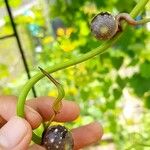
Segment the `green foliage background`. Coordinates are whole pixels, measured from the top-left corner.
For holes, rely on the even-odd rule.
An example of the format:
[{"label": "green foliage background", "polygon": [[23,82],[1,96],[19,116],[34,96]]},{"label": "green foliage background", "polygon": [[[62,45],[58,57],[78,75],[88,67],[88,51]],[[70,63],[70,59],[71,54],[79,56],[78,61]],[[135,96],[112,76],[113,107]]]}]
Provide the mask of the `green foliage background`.
[{"label": "green foliage background", "polygon": [[[149,127],[150,107],[150,33],[147,25],[134,27],[128,27],[127,31],[124,35],[114,46],[109,48],[107,52],[83,63],[55,73],[52,75],[56,78],[63,84],[66,94],[65,98],[76,101],[80,105],[81,111],[80,117],[76,121],[67,124],[71,128],[76,127],[97,120],[103,125],[105,134],[111,138],[111,142],[114,143],[117,149],[125,149],[129,148],[139,150],[146,150],[150,149],[148,146],[150,142],[150,125]],[[96,1],[90,0],[49,0],[48,2],[44,1],[40,1],[29,10],[22,13],[15,17],[15,20],[30,69],[33,76],[38,70],[37,66],[41,66],[43,68],[52,67],[56,64],[69,60],[79,55],[82,55],[102,44],[104,41],[98,41],[92,37],[89,26],[90,21],[95,14],[101,11],[108,11],[115,15],[119,12],[130,12],[138,1],[116,0],[94,0]],[[23,85],[27,81],[26,76],[17,47],[14,37],[0,41],[0,80],[0,94],[14,94],[18,96]],[[51,96],[56,96],[57,94],[56,88],[45,79],[43,79],[37,83],[35,87],[37,92],[38,96],[46,95]],[[125,104],[126,100],[138,103],[139,111],[134,112],[134,116],[126,117],[124,114]],[[12,29],[10,23],[9,18],[6,14],[3,19],[6,25],[0,26],[0,37],[12,33]],[[14,11],[23,6],[21,0],[9,0]],[[52,30],[50,23],[60,19],[63,25],[58,28],[57,31]],[[150,2],[140,16],[143,17],[149,13],[150,13]],[[102,144],[106,145],[110,143],[110,140],[103,140]],[[0,0],[0,8],[4,8],[4,2]],[[29,98],[32,96],[31,92]]]}]

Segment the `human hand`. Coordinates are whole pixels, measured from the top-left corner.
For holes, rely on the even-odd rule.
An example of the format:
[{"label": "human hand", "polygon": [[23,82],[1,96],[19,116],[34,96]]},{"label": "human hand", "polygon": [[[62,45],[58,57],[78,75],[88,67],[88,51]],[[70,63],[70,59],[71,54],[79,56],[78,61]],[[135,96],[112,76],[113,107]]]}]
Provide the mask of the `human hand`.
[{"label": "human hand", "polygon": [[[29,146],[32,136],[32,129],[34,129],[38,127],[42,122],[43,121],[49,121],[53,113],[52,107],[51,107],[54,99],[49,97],[40,97],[33,100],[30,100],[26,102],[25,109],[25,119],[16,116],[16,108],[17,98],[13,96],[0,96],[0,146],[0,150],[33,150],[46,150],[43,147],[35,144],[31,146]],[[73,136],[74,142],[74,150],[77,150],[84,147],[96,142],[101,139],[102,133],[102,128],[99,123],[95,122],[84,126],[74,129],[71,131]],[[73,102],[63,100],[62,105],[63,103],[62,108],[59,114],[55,117],[55,121],[60,122],[67,122],[75,120],[78,116],[80,112],[77,104]]]}]

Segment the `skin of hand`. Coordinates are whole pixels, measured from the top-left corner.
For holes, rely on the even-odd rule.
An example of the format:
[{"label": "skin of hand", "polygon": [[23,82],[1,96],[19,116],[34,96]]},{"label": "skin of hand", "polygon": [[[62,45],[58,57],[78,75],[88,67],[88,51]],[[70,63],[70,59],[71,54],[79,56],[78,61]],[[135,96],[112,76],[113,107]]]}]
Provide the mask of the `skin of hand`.
[{"label": "skin of hand", "polygon": [[[32,129],[34,129],[38,127],[42,122],[43,121],[48,121],[51,117],[53,113],[52,106],[54,99],[55,98],[49,97],[41,97],[26,101],[25,110],[25,119],[16,116],[16,109],[17,97],[13,96],[0,96],[0,150],[46,150],[42,146],[34,144],[35,145],[29,146],[31,141],[32,135]],[[97,122],[93,122],[93,123],[77,128],[76,128],[71,131],[74,139],[74,150],[77,150],[84,147],[94,143],[100,140],[102,136],[103,132],[101,125]],[[54,120],[58,122],[67,122],[75,120],[79,115],[80,112],[79,107],[76,103],[69,101],[63,100],[62,104],[62,108],[59,114],[58,113]]]}]

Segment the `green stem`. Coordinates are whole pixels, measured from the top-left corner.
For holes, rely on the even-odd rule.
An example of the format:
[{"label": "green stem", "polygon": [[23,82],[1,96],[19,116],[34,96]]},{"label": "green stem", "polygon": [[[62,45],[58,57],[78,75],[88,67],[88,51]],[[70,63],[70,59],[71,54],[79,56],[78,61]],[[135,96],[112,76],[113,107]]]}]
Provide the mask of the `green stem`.
[{"label": "green stem", "polygon": [[32,141],[33,141],[37,144],[41,144],[41,137],[40,137],[33,132],[32,133]]},{"label": "green stem", "polygon": [[[66,68],[80,63],[89,59],[99,54],[101,54],[103,53],[119,39],[122,34],[123,33],[119,33],[118,35],[113,38],[113,39],[106,42],[97,48],[93,49],[93,50],[70,61],[59,64],[50,69],[50,68],[45,69],[48,73],[52,73]],[[27,96],[29,92],[33,85],[37,83],[38,81],[44,77],[44,75],[40,72],[39,72],[28,81],[24,86],[19,96],[18,102],[17,105],[17,115],[21,117],[24,117],[24,107],[26,99]],[[138,3],[131,12],[130,14],[133,18],[137,16],[141,10],[143,10],[145,6],[149,0],[140,0]]]},{"label": "green stem", "polygon": [[147,18],[137,21],[139,25],[148,23],[149,21],[150,23],[150,18]]},{"label": "green stem", "polygon": [[[48,73],[52,73],[63,69],[71,66],[74,65],[78,64],[91,58],[97,55],[102,53],[113,44],[116,43],[114,42],[118,39],[117,37],[119,36],[115,37],[114,39],[104,43],[103,45],[95,49],[94,49],[90,52],[79,57],[75,59],[70,60],[72,61],[65,62],[56,66],[53,68],[49,68],[45,69]],[[45,75],[40,72],[38,73],[29,80],[24,86],[19,96],[19,97],[17,105],[17,115],[21,117],[24,117],[24,107],[26,98],[32,86],[45,76]]]}]

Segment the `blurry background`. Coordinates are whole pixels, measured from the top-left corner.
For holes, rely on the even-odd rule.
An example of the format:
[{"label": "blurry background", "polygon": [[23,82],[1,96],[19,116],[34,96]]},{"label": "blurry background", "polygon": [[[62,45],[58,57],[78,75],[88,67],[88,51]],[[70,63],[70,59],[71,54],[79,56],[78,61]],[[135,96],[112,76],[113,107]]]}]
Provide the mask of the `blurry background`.
[{"label": "blurry background", "polygon": [[[65,99],[75,100],[81,106],[81,114],[79,118],[73,122],[66,125],[70,128],[72,128],[89,123],[95,120],[99,121],[103,125],[105,133],[101,142],[97,143],[85,149],[90,150],[122,150],[126,149],[139,150],[150,150],[150,119],[150,30],[150,24],[142,26],[128,27],[127,31],[119,41],[105,53],[81,64],[53,73],[53,75],[59,82],[63,84],[66,94]],[[89,25],[92,18],[95,14],[101,11],[108,11],[115,15],[120,12],[129,12],[139,0],[133,0],[129,1],[125,0],[120,1],[118,0],[60,0],[9,0],[16,26],[24,53],[32,77],[38,70],[38,66],[44,68],[49,67],[51,68],[57,64],[64,62],[90,51],[103,43],[102,41],[98,41],[91,36]],[[4,0],[0,0],[0,95],[14,94],[18,96],[23,85],[28,80],[27,76],[15,37],[9,35],[13,34],[12,28]],[[57,90],[52,83],[50,83],[46,77],[35,85],[36,95],[41,96],[45,95],[52,96],[57,96]],[[150,2],[137,19],[150,16]],[[31,91],[28,98],[33,97]]]}]

